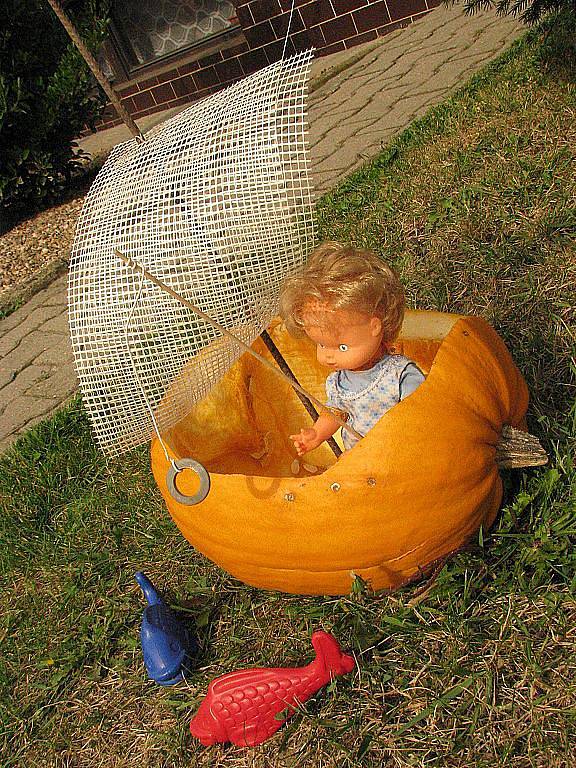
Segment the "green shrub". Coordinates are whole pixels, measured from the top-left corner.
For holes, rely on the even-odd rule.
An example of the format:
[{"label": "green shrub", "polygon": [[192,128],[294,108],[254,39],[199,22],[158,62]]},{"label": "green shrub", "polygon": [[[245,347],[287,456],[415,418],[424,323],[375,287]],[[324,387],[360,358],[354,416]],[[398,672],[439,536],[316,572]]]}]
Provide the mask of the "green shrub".
[{"label": "green shrub", "polygon": [[[94,86],[89,70],[51,9],[44,0],[4,0],[3,17],[8,20],[0,31],[0,185],[0,202],[3,220],[29,212],[57,197],[81,162],[74,140],[86,125],[93,125],[104,103],[103,97]],[[73,20],[85,42],[94,50],[102,40],[106,27],[105,8],[101,0],[88,0],[73,4]]]},{"label": "green shrub", "polygon": [[[495,8],[499,15],[506,15],[519,16],[523,22],[530,25],[535,24],[551,14],[557,14],[576,15],[576,0],[463,0],[467,12],[473,13],[477,10]],[[448,0],[449,5],[459,0]]]}]

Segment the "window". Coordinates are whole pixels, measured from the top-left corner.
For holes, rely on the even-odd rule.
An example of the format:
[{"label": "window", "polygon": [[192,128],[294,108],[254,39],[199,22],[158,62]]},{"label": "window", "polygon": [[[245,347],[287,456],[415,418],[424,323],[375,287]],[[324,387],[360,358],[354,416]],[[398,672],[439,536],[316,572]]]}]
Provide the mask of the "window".
[{"label": "window", "polygon": [[235,7],[230,0],[116,0],[112,7],[112,14],[121,52],[130,70],[151,63],[226,31],[237,24]]}]

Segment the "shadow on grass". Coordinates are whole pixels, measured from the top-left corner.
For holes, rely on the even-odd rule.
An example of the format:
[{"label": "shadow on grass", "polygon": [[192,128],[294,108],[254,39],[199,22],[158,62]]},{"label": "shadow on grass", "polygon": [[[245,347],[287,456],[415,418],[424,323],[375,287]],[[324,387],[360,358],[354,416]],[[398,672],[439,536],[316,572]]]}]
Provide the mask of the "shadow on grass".
[{"label": "shadow on grass", "polygon": [[558,14],[547,22],[541,33],[541,44],[539,54],[542,65],[549,76],[564,83],[572,84],[576,83],[576,9],[571,11],[566,10]]}]

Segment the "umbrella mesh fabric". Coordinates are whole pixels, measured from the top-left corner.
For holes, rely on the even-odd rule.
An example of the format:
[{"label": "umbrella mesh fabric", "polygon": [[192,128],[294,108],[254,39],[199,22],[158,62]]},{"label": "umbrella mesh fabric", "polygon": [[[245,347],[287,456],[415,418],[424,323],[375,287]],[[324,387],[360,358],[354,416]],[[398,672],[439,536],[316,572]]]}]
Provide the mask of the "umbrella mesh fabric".
[{"label": "umbrella mesh fabric", "polygon": [[302,265],[315,240],[313,201],[309,172],[305,106],[312,51],[276,63],[192,106],[146,134],[144,142],[133,139],[116,147],[95,179],[84,204],[76,229],[69,275],[69,313],[72,344],[83,398],[97,441],[104,451],[113,456],[149,440],[153,433],[152,410],[161,432],[176,424],[211,389],[242,352],[239,346],[116,257],[115,249],[132,258],[242,340],[251,344],[276,314],[279,286],[284,276]]}]

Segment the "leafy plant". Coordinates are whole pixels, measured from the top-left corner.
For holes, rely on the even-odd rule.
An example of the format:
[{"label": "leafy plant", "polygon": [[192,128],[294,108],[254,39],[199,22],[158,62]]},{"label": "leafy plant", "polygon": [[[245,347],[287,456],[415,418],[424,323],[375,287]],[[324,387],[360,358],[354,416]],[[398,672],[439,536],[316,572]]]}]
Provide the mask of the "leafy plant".
[{"label": "leafy plant", "polygon": [[[6,214],[19,215],[29,212],[43,202],[48,202],[58,195],[82,162],[82,156],[74,140],[86,126],[93,125],[105,101],[94,85],[87,67],[49,6],[39,0],[6,0],[3,9],[3,17],[11,21],[0,30],[0,143],[3,148],[0,158],[0,206]],[[103,38],[107,25],[105,0],[86,0],[75,13],[74,22],[81,36],[91,49],[96,50]]]},{"label": "leafy plant", "polygon": [[[576,0],[464,0],[465,10],[469,13],[474,13],[479,10],[484,10],[495,8],[499,15],[506,15],[519,16],[523,22],[531,25],[535,24],[550,14],[558,14],[565,12],[576,16]],[[453,5],[458,0],[448,0]]]}]

